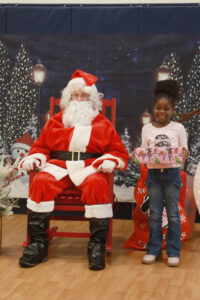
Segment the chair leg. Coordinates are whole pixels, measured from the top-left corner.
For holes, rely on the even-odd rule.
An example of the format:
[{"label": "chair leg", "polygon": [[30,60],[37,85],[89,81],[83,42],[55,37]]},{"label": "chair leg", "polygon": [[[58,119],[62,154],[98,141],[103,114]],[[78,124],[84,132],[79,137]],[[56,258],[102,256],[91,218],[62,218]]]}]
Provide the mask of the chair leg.
[{"label": "chair leg", "polygon": [[107,235],[106,250],[107,252],[111,253],[112,247],[112,223],[113,219],[111,218],[110,217],[109,222],[108,235]]},{"label": "chair leg", "polygon": [[92,270],[100,270],[105,268],[105,249],[106,239],[108,234],[109,224],[109,219],[107,218],[101,219],[93,218],[92,218],[88,220],[90,225],[89,227],[91,234],[90,239],[88,243],[88,254],[89,268]]}]

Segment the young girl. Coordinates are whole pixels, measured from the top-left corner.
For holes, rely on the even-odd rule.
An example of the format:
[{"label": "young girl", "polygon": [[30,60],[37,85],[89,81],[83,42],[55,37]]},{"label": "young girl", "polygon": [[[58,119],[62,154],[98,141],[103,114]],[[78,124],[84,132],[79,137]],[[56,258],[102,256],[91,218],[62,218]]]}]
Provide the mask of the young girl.
[{"label": "young girl", "polygon": [[[150,215],[149,224],[150,228],[149,239],[147,246],[147,253],[143,258],[143,264],[153,264],[162,252],[162,216],[164,205],[166,208],[168,219],[168,228],[166,240],[166,250],[168,257],[168,266],[178,266],[181,246],[180,237],[181,228],[180,225],[180,218],[178,206],[180,188],[182,185],[179,168],[180,165],[176,164],[156,164],[151,163],[147,164],[148,172],[146,184],[147,184],[150,198]],[[189,152],[187,149],[187,141],[186,132],[183,125],[177,122],[171,121],[174,110],[175,103],[179,97],[179,87],[177,82],[173,80],[165,80],[161,81],[158,81],[154,89],[154,96],[153,113],[155,121],[144,126],[142,130],[142,147],[183,147],[184,151],[184,159],[188,158]]]}]

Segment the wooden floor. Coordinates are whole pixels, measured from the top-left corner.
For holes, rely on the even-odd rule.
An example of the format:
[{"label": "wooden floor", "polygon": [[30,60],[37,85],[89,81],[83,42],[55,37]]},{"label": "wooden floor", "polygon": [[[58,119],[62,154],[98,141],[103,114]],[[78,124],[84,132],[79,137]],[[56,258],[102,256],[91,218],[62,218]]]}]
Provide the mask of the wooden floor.
[{"label": "wooden floor", "polygon": [[[3,218],[3,245],[2,254],[0,257],[0,300],[9,299],[14,300],[51,299],[55,300],[59,299],[76,300],[105,300],[109,299],[120,300],[131,300],[138,299],[140,300],[159,299],[199,300],[200,294],[200,224],[195,224],[193,236],[190,240],[184,242],[182,246],[181,261],[179,268],[169,268],[166,264],[166,254],[163,250],[163,260],[152,265],[144,265],[141,263],[144,252],[130,249],[123,249],[123,245],[133,231],[133,221],[129,220],[114,220],[113,231],[113,248],[112,255],[107,258],[107,266],[105,270],[96,272],[88,270],[86,251],[87,243],[87,239],[68,238],[54,238],[51,242],[49,249],[49,260],[33,268],[26,269],[18,267],[18,259],[23,251],[21,244],[25,238],[26,216],[22,215],[16,215],[11,219]],[[62,229],[74,227],[75,231],[79,227],[82,229],[88,227],[88,222],[81,222],[63,221],[59,223]]]}]

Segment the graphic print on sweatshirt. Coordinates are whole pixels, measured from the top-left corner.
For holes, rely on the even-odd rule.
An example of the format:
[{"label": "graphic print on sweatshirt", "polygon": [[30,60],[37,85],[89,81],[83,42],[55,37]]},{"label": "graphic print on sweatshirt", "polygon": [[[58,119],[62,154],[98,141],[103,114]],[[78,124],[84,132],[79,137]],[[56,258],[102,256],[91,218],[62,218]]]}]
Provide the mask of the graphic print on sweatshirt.
[{"label": "graphic print on sweatshirt", "polygon": [[160,134],[155,137],[154,146],[161,147],[171,147],[171,143],[169,137],[167,135],[163,134]]}]

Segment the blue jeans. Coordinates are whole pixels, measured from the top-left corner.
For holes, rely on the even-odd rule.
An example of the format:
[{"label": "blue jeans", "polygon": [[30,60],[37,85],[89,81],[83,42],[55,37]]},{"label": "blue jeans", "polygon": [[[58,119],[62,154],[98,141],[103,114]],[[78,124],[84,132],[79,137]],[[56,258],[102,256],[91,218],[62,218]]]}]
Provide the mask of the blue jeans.
[{"label": "blue jeans", "polygon": [[166,207],[166,209],[168,220],[168,227],[166,239],[166,250],[168,257],[179,257],[180,255],[181,244],[180,239],[181,232],[180,217],[178,205],[180,188],[182,185],[179,168],[168,168],[163,170],[163,172],[159,169],[149,169],[146,182],[150,198],[150,215],[149,224],[150,228],[149,239],[147,246],[147,253],[157,256],[161,254],[162,250],[162,218],[163,208]]}]

